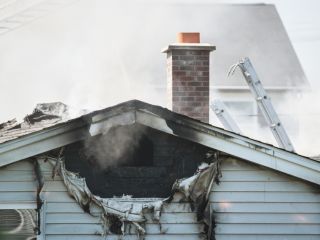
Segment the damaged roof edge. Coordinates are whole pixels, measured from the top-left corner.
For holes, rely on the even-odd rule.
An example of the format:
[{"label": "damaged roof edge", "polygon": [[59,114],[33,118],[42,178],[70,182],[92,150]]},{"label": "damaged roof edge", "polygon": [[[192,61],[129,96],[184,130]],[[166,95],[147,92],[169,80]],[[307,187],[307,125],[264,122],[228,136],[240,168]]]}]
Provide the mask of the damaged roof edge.
[{"label": "damaged roof edge", "polygon": [[[241,136],[237,138],[227,136],[222,133],[202,130],[194,126],[191,126],[185,122],[187,124],[183,124],[176,122],[172,122],[171,127],[173,130],[173,134],[180,137],[206,146],[246,160],[296,177],[315,183],[320,185],[320,163],[314,160],[270,146],[263,146],[253,140],[244,141],[238,138],[245,138]],[[165,131],[165,127],[159,125],[159,117],[143,111],[137,111],[137,123],[139,123],[158,130],[164,131],[170,134],[170,132]]]},{"label": "damaged roof edge", "polygon": [[[107,118],[102,121],[98,118],[96,118],[90,114],[62,123],[56,125],[18,138],[4,143],[0,144],[0,167],[36,155],[79,141],[106,131],[106,127],[111,127],[121,125],[128,125],[134,123],[135,116],[134,111],[130,110],[132,112],[127,112],[121,113],[117,111],[112,114],[108,114]],[[120,119],[126,119],[126,121],[120,121]]]},{"label": "damaged roof edge", "polygon": [[[218,127],[213,126],[173,112],[167,109],[142,102],[136,100],[132,100],[112,107],[90,113],[79,118],[44,129],[4,143],[0,144],[0,167],[77,141],[96,135],[113,126],[134,124],[136,122],[144,125],[209,147],[266,167],[300,178],[320,185],[320,162],[282,149],[244,136],[233,133]],[[29,148],[32,144],[32,150]]]}]

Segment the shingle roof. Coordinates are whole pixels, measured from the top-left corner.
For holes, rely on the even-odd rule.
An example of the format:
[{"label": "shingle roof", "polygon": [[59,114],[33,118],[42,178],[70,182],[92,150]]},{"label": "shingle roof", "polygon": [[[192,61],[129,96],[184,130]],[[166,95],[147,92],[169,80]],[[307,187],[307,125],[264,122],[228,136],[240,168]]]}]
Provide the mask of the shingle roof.
[{"label": "shingle roof", "polygon": [[67,121],[72,118],[69,110],[70,108],[66,105],[60,102],[56,102],[52,103],[47,103],[37,104],[37,105],[31,114],[26,116],[21,124],[15,119],[10,120],[1,124],[0,125],[0,144],[29,134],[55,125],[63,122]]}]

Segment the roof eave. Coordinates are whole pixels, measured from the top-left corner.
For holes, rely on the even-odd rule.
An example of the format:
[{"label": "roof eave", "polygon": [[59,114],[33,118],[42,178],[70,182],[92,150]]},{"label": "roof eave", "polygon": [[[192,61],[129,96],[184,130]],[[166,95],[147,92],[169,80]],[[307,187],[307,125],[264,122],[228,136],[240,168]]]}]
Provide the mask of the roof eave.
[{"label": "roof eave", "polygon": [[166,109],[137,101],[130,101],[110,108],[89,114],[77,119],[48,128],[2,144],[0,144],[0,167],[23,159],[37,155],[92,136],[103,133],[113,126],[128,125],[138,123],[157,130],[192,141],[217,150],[243,159],[308,181],[320,185],[320,162],[284,150],[225,130],[187,117],[170,111]]}]

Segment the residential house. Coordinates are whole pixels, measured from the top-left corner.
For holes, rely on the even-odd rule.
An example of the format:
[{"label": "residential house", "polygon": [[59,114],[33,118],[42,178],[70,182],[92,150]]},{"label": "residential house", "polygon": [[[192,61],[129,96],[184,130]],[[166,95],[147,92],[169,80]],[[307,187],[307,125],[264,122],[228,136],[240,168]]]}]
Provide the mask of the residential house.
[{"label": "residential house", "polygon": [[220,240],[281,239],[320,239],[320,162],[209,124],[209,64],[210,52],[216,48],[212,45],[193,42],[198,34],[181,34],[182,43],[169,45],[164,51],[167,55],[168,83],[168,99],[171,110],[136,100],[125,102],[112,107],[74,117],[70,116],[66,105],[61,103],[39,104],[32,114],[26,116],[22,124],[12,120],[0,125],[0,215],[7,217],[1,218],[0,223],[5,239],[35,239],[58,240],[82,239],[86,240],[115,239],[215,239]]}]

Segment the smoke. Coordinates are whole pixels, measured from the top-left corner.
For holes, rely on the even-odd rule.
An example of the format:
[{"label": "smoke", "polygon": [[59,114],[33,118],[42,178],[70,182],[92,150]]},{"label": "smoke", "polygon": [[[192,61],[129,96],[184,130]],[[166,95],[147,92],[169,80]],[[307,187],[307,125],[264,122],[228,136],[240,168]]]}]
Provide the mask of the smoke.
[{"label": "smoke", "polygon": [[84,153],[87,159],[101,170],[113,166],[120,166],[124,164],[130,164],[134,160],[133,157],[135,152],[140,145],[142,139],[145,134],[145,128],[139,125],[133,125],[127,126],[114,127],[108,130],[102,135],[92,138],[88,139],[85,143],[84,149]]},{"label": "smoke", "polygon": [[318,127],[320,122],[320,105],[318,104],[320,101],[320,89],[313,84],[312,88],[304,92],[298,94],[294,96],[287,94],[285,97],[285,101],[282,102],[281,106],[282,112],[284,109],[286,110],[285,115],[289,118],[287,123],[293,122],[293,126],[288,129],[288,133],[291,138],[296,151],[298,153],[309,156],[315,156],[320,154],[320,128]]}]

